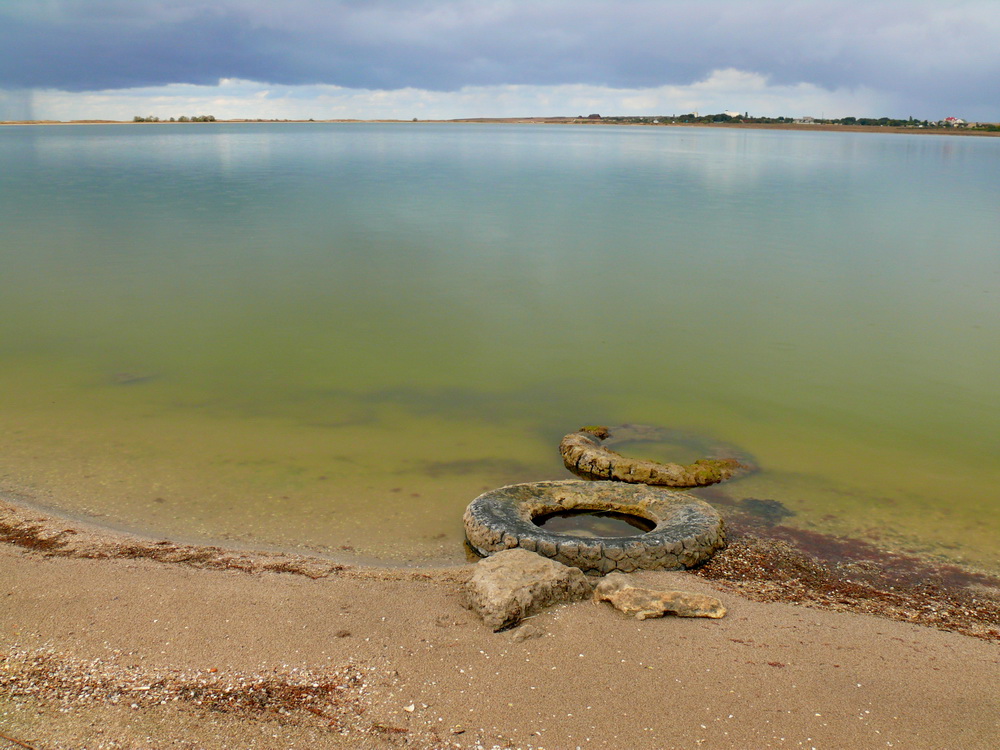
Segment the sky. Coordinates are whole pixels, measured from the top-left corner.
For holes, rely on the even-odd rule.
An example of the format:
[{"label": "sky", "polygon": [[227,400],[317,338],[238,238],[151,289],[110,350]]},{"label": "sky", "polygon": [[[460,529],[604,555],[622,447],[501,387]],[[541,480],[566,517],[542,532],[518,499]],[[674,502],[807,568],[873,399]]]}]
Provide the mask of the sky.
[{"label": "sky", "polygon": [[762,116],[963,118],[974,121],[1000,121],[1000,0],[430,0],[0,0],[0,119],[123,119],[208,114],[221,118],[309,119],[352,118],[439,119],[480,116],[660,115],[736,111]]}]

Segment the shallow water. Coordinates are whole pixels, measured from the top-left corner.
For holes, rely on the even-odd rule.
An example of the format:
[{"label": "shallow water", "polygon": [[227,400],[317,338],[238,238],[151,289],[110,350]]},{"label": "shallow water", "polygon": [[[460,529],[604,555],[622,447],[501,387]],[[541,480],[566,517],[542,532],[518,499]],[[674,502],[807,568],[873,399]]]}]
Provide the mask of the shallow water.
[{"label": "shallow water", "polygon": [[532,518],[534,524],[551,533],[588,537],[616,538],[629,537],[649,532],[655,529],[656,524],[642,517],[610,511],[563,511]]},{"label": "shallow water", "polygon": [[[436,125],[208,124],[1,128],[0,150],[0,489],[45,505],[158,535],[353,554],[411,564],[463,559],[461,511],[480,492],[504,483],[568,477],[555,449],[561,435],[584,424],[639,422],[688,430],[747,450],[764,470],[725,487],[732,498],[776,499],[794,514],[783,523],[861,537],[1000,571],[1000,251],[1000,139],[985,138],[661,128]],[[691,460],[690,445],[627,446],[636,455]]]}]

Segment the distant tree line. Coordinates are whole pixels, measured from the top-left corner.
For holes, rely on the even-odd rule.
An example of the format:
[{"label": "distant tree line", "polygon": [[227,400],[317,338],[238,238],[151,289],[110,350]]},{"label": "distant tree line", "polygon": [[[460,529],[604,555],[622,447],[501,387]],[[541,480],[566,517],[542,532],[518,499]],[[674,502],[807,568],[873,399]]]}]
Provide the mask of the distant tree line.
[{"label": "distant tree line", "polygon": [[181,116],[177,118],[173,117],[166,119],[151,115],[144,117],[138,115],[133,118],[133,122],[187,122],[215,122],[217,118],[213,115]]},{"label": "distant tree line", "polygon": [[918,121],[913,119],[871,118],[863,118],[849,117],[838,119],[775,117],[751,117],[747,115],[732,115],[723,113],[703,115],[692,113],[679,115],[630,117],[604,117],[602,121],[655,124],[670,123],[704,124],[721,123],[787,124],[797,122],[804,122],[820,124],[862,125],[873,126],[914,127],[927,127],[931,124],[926,121]]},{"label": "distant tree line", "polygon": [[[781,117],[751,117],[747,114],[742,115],[718,114],[699,115],[695,113],[678,115],[618,117],[605,115],[599,122],[610,123],[645,124],[703,124],[726,123],[777,124],[802,123],[828,125],[910,128],[956,128],[991,131],[1000,131],[1000,125],[995,124],[940,121],[919,120],[912,117],[905,119],[883,117],[879,118],[847,117],[836,119],[805,117],[801,118]],[[592,121],[582,117],[583,121]]]},{"label": "distant tree line", "polygon": [[679,123],[690,124],[737,123],[794,123],[794,119],[790,117],[750,117],[746,115],[731,115],[723,113],[703,115],[690,113],[678,115],[643,116],[627,116],[623,117],[605,116],[599,121],[607,123],[646,124],[675,124]]},{"label": "distant tree line", "polygon": [[[805,117],[800,118],[784,117],[750,117],[747,112],[742,115],[722,113],[703,115],[689,113],[680,115],[640,116],[603,116],[598,115],[582,116],[567,121],[591,123],[634,124],[709,124],[732,123],[767,124],[789,124],[793,123],[829,125],[910,128],[957,128],[999,132],[1000,124],[980,123],[968,123],[955,119],[937,121],[919,120],[912,117],[905,119],[883,117],[879,118],[847,117],[836,119]],[[217,122],[215,115],[182,116],[165,119],[152,115],[144,117],[136,115],[133,119],[134,123],[147,122],[151,123],[168,122]],[[288,122],[285,120],[255,118],[248,122]]]}]

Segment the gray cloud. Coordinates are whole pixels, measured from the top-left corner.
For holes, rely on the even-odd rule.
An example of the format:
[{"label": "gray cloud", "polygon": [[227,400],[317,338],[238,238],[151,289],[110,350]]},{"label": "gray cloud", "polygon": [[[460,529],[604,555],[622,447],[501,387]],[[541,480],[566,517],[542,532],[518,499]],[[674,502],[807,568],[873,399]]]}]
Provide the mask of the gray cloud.
[{"label": "gray cloud", "polygon": [[0,9],[0,87],[80,91],[180,83],[212,83],[225,77],[292,85],[323,83],[355,88],[455,90],[466,85],[581,83],[631,88],[693,82],[716,69],[731,67],[765,74],[776,84],[807,82],[828,88],[863,86],[889,92],[919,112],[968,110],[974,103],[995,96],[1000,75],[1000,5],[993,0],[959,0],[947,3],[912,0],[719,0],[698,3],[673,0],[533,0],[301,0],[278,3],[253,0],[7,0]]}]

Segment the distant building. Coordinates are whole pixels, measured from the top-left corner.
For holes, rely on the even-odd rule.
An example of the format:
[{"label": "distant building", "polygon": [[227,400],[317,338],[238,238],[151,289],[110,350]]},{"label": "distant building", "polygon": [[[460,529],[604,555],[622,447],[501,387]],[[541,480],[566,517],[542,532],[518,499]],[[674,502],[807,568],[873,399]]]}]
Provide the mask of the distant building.
[{"label": "distant building", "polygon": [[602,115],[594,113],[596,114],[589,114],[586,119],[602,119]]},{"label": "distant building", "polygon": [[966,121],[960,118],[952,117],[947,117],[941,122],[948,126],[956,126],[963,125],[967,124]]},{"label": "distant building", "polygon": [[800,124],[815,124],[816,121],[814,117],[805,116],[807,117],[801,117],[794,120],[795,123]]},{"label": "distant building", "polygon": [[731,118],[737,118],[742,117],[742,113],[727,110],[721,113]]}]

